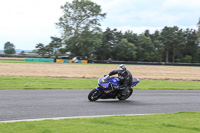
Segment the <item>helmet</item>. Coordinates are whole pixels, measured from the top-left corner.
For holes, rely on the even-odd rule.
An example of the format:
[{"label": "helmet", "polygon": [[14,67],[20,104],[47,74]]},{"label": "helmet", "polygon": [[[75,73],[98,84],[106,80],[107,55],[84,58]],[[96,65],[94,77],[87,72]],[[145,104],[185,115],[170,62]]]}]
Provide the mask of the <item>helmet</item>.
[{"label": "helmet", "polygon": [[122,74],[126,71],[126,67],[125,64],[121,64],[121,66],[120,64],[117,70],[119,71],[117,72]]}]

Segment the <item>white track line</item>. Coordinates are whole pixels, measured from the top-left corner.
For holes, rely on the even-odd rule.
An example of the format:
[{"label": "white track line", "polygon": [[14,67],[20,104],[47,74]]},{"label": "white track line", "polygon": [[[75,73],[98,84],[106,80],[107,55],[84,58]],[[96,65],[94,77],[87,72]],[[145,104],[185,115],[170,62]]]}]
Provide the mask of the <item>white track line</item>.
[{"label": "white track line", "polygon": [[82,118],[91,118],[102,117],[117,116],[127,116],[142,115],[154,115],[152,114],[122,114],[120,115],[102,115],[88,116],[81,116],[67,117],[62,117],[48,118],[43,118],[33,119],[29,119],[15,120],[1,121],[0,122],[1,123],[10,123],[15,122],[30,121],[35,121],[50,120],[56,120],[67,119]]}]

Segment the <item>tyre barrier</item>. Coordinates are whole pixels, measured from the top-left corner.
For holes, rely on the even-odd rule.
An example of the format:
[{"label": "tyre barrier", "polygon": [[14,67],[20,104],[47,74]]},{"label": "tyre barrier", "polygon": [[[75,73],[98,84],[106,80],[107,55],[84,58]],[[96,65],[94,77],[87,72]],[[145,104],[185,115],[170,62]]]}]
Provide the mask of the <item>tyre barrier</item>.
[{"label": "tyre barrier", "polygon": [[25,61],[30,62],[54,62],[54,59],[50,58],[52,59],[48,58],[25,58]]},{"label": "tyre barrier", "polygon": [[[63,59],[59,59],[45,58],[25,58],[25,61],[28,62],[49,62],[64,63],[75,63],[71,60]],[[88,63],[88,61],[86,60],[78,60],[77,64],[78,63]]]},{"label": "tyre barrier", "polygon": [[[56,59],[56,63],[74,63],[72,60],[62,59]],[[77,64],[78,63],[88,63],[88,61],[86,60],[78,60]]]}]

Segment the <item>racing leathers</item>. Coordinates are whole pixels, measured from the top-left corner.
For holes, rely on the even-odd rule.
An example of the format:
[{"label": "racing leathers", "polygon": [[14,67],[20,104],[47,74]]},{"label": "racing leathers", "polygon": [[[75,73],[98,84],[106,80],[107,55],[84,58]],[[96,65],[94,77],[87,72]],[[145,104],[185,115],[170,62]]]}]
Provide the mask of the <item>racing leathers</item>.
[{"label": "racing leathers", "polygon": [[117,70],[114,70],[110,72],[109,75],[110,76],[117,74],[118,74],[118,77],[120,81],[120,85],[118,89],[122,90],[121,91],[122,96],[126,96],[126,92],[127,92],[130,87],[131,89],[132,83],[132,74],[127,70],[125,70],[125,72],[123,74],[121,73]]}]

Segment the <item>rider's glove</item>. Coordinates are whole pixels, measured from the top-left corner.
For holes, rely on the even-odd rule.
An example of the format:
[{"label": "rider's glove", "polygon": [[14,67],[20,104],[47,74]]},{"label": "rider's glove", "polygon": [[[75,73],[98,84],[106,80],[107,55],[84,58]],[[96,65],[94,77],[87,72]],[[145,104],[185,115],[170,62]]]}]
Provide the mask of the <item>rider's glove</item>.
[{"label": "rider's glove", "polygon": [[104,77],[108,77],[110,75],[104,75]]}]

